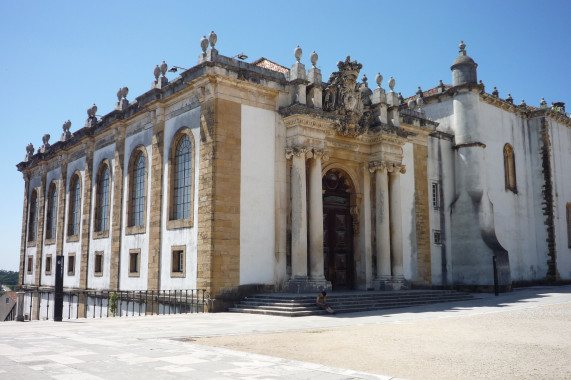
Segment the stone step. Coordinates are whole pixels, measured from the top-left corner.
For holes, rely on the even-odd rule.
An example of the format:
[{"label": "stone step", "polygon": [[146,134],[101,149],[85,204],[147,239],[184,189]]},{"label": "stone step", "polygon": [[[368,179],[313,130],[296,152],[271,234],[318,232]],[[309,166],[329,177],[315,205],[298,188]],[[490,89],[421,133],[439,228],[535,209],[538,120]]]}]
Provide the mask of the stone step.
[{"label": "stone step", "polygon": [[[328,302],[337,313],[345,313],[409,307],[433,303],[463,301],[473,299],[473,295],[456,291],[432,291],[412,291],[340,294],[328,294]],[[246,298],[228,311],[235,312],[295,317],[300,316],[328,314],[315,305],[315,297],[311,295],[298,295],[258,294]]]}]

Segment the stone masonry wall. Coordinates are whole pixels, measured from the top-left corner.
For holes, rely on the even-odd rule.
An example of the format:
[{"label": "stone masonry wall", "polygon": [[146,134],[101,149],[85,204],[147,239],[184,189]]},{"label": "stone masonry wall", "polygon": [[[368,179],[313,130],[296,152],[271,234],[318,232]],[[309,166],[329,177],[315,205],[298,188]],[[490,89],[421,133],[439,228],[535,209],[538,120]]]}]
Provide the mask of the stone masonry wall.
[{"label": "stone masonry wall", "polygon": [[426,145],[413,144],[414,164],[415,192],[415,201],[417,249],[418,271],[418,283],[422,285],[430,285],[432,276],[431,271],[431,233],[430,228],[429,205],[428,172],[427,163],[428,165],[428,149]]},{"label": "stone masonry wall", "polygon": [[213,299],[226,292],[236,291],[239,284],[240,248],[240,186],[241,144],[241,104],[222,99],[211,99],[201,103],[201,140],[199,173],[198,254],[197,287],[208,289]]}]

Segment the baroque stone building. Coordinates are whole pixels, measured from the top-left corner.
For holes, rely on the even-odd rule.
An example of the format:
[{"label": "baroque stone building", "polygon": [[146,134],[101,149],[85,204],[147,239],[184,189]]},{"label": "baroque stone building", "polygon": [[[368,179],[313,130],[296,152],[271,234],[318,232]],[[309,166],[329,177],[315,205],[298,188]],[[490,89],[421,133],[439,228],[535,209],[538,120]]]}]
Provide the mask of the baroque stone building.
[{"label": "baroque stone building", "polygon": [[397,289],[415,287],[490,289],[494,284],[493,261],[497,264],[499,285],[508,290],[512,284],[571,280],[571,172],[571,122],[562,103],[537,108],[500,98],[497,90],[489,94],[477,79],[477,64],[467,55],[463,42],[452,66],[452,85],[443,84],[405,100],[394,91],[395,79],[388,79],[388,91],[383,88],[383,76],[375,76],[376,88],[370,89],[366,77],[357,79],[363,65],[347,57],[324,82],[314,52],[310,56],[311,67],[307,70],[299,47],[294,50],[296,61],[289,69],[264,58],[248,63],[218,54],[215,34],[202,38],[198,64],[169,82],[165,62],[155,68],[152,88],[129,103],[127,87],[118,90],[116,109],[98,119],[96,105],[88,109],[88,119],[83,127],[71,134],[71,122],[64,123],[62,138],[51,146],[47,134],[37,154],[30,143],[25,160],[17,165],[25,180],[20,273],[20,284],[29,292],[54,286],[55,257],[64,257],[64,287],[70,289],[121,290],[208,289],[218,308],[250,291],[314,292],[320,289]]}]

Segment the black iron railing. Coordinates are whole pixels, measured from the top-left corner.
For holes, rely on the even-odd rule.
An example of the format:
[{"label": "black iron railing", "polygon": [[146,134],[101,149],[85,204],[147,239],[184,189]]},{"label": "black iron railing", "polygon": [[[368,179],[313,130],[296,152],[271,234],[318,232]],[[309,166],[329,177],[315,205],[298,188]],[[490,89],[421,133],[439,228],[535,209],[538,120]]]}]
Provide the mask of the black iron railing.
[{"label": "black iron railing", "polygon": [[[207,309],[210,298],[208,292],[203,289],[190,289],[188,290],[160,290],[138,291],[105,291],[83,290],[66,290],[63,294],[63,302],[62,319],[123,317],[149,315],[162,315],[196,313],[203,313]],[[27,292],[28,301],[26,306],[29,308],[28,319],[53,319],[55,294],[54,290],[36,290]],[[37,296],[37,301],[32,299]]]}]

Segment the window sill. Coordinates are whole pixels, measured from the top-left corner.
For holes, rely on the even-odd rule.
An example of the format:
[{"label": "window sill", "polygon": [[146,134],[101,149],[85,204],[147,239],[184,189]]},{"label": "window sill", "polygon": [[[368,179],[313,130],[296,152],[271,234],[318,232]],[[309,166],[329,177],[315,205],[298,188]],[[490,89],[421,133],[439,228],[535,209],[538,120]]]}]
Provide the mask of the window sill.
[{"label": "window sill", "polygon": [[171,278],[185,278],[186,276],[187,275],[183,272],[171,272]]},{"label": "window sill", "polygon": [[140,226],[130,226],[126,227],[125,231],[125,235],[131,235],[142,234],[146,233],[146,226],[144,225]]},{"label": "window sill", "polygon": [[48,246],[49,245],[54,245],[56,243],[56,239],[52,239],[54,238],[50,239],[46,239],[44,243],[44,245]]},{"label": "window sill", "polygon": [[70,235],[72,236],[67,236],[66,242],[78,242],[79,240],[79,235]]},{"label": "window sill", "polygon": [[167,223],[167,230],[175,229],[188,228],[192,227],[192,221],[191,217],[186,219],[174,220],[168,220]]},{"label": "window sill", "polygon": [[97,231],[93,233],[93,238],[94,240],[99,239],[109,238],[109,230],[105,230],[107,231]]}]

